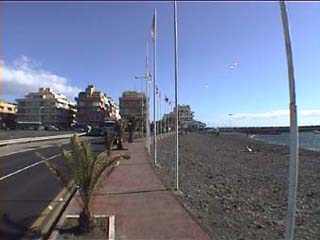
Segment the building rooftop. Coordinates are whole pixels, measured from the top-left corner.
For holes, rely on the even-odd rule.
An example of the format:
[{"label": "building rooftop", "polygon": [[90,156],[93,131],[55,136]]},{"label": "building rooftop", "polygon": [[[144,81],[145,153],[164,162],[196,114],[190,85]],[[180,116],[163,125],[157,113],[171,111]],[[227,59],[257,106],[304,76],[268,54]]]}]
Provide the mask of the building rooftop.
[{"label": "building rooftop", "polygon": [[130,98],[130,97],[134,98],[141,97],[141,96],[145,97],[145,93],[144,92],[130,91],[125,91],[120,98]]}]

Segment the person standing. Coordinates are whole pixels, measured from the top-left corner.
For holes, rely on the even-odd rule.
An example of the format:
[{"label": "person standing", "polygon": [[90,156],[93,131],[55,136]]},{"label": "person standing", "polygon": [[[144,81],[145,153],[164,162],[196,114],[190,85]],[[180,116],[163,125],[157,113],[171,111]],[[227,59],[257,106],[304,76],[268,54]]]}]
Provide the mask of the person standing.
[{"label": "person standing", "polygon": [[133,142],[133,124],[132,120],[130,120],[128,121],[128,125],[129,137],[128,142],[131,143]]}]

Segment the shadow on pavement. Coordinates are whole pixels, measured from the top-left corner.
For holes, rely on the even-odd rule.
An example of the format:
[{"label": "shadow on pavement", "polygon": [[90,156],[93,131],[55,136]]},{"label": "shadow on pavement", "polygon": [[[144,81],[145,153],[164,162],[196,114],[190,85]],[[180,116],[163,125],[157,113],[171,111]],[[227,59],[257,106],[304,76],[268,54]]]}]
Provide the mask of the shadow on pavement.
[{"label": "shadow on pavement", "polygon": [[38,217],[36,216],[31,216],[24,218],[19,221],[15,221],[7,214],[3,214],[1,218],[0,231],[0,236],[1,240],[6,240],[27,239],[33,239],[41,237],[41,235],[39,231],[30,230],[29,228],[31,223]]}]

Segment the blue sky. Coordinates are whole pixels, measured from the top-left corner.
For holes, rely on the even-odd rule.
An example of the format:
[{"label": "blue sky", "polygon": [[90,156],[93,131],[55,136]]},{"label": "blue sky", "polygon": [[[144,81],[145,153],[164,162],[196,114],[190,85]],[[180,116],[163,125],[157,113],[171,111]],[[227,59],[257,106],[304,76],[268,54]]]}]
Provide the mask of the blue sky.
[{"label": "blue sky", "polygon": [[[27,91],[36,90],[41,85],[53,87],[59,92],[72,97],[89,84],[94,84],[97,88],[118,100],[123,90],[141,89],[141,80],[134,80],[134,75],[143,75],[146,50],[146,42],[150,37],[153,9],[157,8],[158,66],[157,77],[162,96],[166,94],[172,99],[174,98],[173,13],[173,2],[127,2],[63,3],[45,2],[13,3],[5,2],[2,8],[2,59],[3,63],[2,96],[3,100],[13,100],[24,95]],[[179,103],[191,105],[197,119],[215,126],[264,126],[289,124],[288,111],[289,102],[287,71],[282,29],[279,7],[277,2],[178,2],[179,62]],[[300,125],[320,124],[320,69],[319,65],[320,47],[320,3],[298,3],[291,2],[287,4],[294,58],[297,98]],[[232,71],[229,66],[234,62],[239,63]]]}]

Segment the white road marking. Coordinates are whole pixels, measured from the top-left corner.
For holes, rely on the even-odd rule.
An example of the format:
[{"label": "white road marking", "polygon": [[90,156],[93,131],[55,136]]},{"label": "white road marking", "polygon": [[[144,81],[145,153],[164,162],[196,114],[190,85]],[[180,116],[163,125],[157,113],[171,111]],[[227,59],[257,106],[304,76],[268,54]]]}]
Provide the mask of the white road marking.
[{"label": "white road marking", "polygon": [[0,157],[8,156],[11,155],[19,153],[26,152],[34,150],[47,148],[52,147],[57,145],[52,144],[52,145],[43,146],[36,148],[31,148],[33,147],[25,149],[13,152],[8,153],[6,154],[0,155]]},{"label": "white road marking", "polygon": [[[61,143],[59,144],[52,144],[44,146],[43,146],[36,148],[32,148],[32,147],[17,151],[4,154],[0,154],[0,158],[1,157],[7,156],[19,153],[26,152],[38,149],[42,149],[56,146],[60,147],[65,144]],[[89,140],[89,141],[93,139],[96,139],[92,137],[92,138],[81,139],[81,141]],[[66,139],[62,139],[64,142],[65,140]],[[61,139],[59,139],[57,140],[61,140]]]},{"label": "white road marking", "polygon": [[52,159],[56,158],[62,154],[58,154],[53,156],[52,156],[48,158],[32,164],[23,168],[20,169],[14,172],[0,178],[0,182],[1,181],[7,178],[15,175],[26,170],[36,166],[46,161],[52,160]]}]

